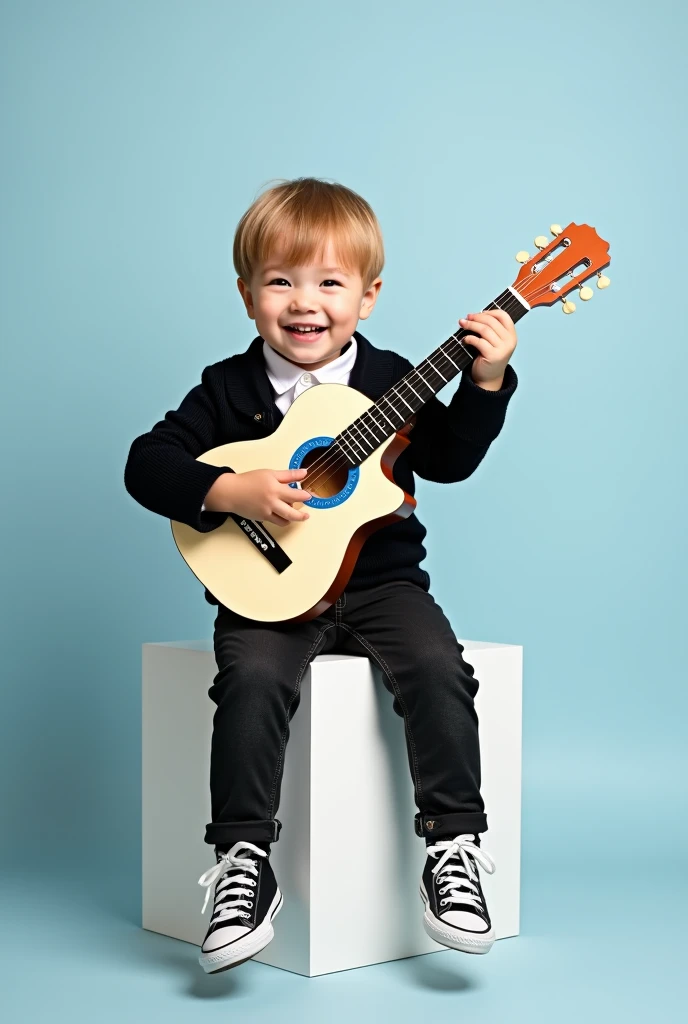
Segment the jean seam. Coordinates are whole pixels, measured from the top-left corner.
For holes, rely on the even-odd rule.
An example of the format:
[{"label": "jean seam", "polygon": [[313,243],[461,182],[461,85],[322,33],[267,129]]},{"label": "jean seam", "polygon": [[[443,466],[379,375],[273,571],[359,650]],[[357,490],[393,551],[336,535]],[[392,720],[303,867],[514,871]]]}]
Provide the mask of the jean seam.
[{"label": "jean seam", "polygon": [[408,710],[395,677],[385,660],[363,636],[346,624],[341,623],[342,627],[353,636],[369,651],[390,680],[404,716],[405,727],[411,749],[414,772],[414,778],[416,791],[417,803],[421,807],[423,800],[423,794],[416,748],[409,722]]},{"label": "jean seam", "polygon": [[268,818],[272,821],[274,812],[274,802],[280,770],[282,766],[286,744],[286,736],[290,719],[289,714],[291,707],[299,692],[301,681],[304,673],[309,664],[313,654],[325,633],[334,626],[334,622],[320,630],[304,659],[299,669],[291,697],[287,706],[285,724],[281,737],[280,750],[274,776],[268,807]]}]

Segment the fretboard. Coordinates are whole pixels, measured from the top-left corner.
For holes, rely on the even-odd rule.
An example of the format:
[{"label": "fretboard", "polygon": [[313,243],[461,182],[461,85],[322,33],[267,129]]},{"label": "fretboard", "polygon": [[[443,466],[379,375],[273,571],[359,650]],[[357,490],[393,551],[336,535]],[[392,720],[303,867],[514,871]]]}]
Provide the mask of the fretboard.
[{"label": "fretboard", "polygon": [[[409,421],[415,413],[447,383],[473,362],[475,349],[463,344],[462,340],[466,335],[477,332],[461,328],[418,365],[396,383],[369,409],[336,437],[333,444],[342,452],[351,467],[360,465],[368,456]],[[530,307],[511,289],[507,287],[484,311],[500,308],[506,311],[514,322],[523,317]]]}]

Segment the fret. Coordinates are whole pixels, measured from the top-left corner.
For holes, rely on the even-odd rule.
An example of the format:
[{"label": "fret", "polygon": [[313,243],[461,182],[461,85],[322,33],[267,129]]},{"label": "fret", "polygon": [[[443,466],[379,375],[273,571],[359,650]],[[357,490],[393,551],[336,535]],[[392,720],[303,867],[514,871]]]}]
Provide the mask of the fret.
[{"label": "fret", "polygon": [[376,428],[382,430],[382,437],[378,436],[377,432],[372,430],[370,431],[377,440],[378,444],[382,443],[386,438],[388,436],[385,432],[384,424],[382,426],[374,416],[371,409],[368,409],[362,416],[368,416],[372,419],[374,424]]},{"label": "fret", "polygon": [[409,378],[413,375],[410,374],[395,386],[402,386],[402,385],[406,387],[415,395],[418,402],[413,404],[414,408],[414,412],[424,405],[428,399],[434,395],[434,391],[423,381],[423,382],[430,393],[425,397],[411,384]]},{"label": "fret", "polygon": [[[382,409],[378,405],[377,407],[387,421],[393,429],[395,432],[397,428],[395,426],[392,422],[386,415]],[[380,399],[381,402],[384,399]]]},{"label": "fret", "polygon": [[[354,458],[351,458],[348,454],[345,449],[341,449],[343,453],[349,460],[354,466],[357,465],[356,458],[354,452]],[[344,433],[339,435],[339,436],[336,442],[338,447],[341,447],[340,442],[346,440],[344,437]],[[351,447],[351,445],[348,446]]]},{"label": "fret", "polygon": [[[425,359],[423,364],[422,364],[428,373],[428,366],[429,370],[437,374],[437,375],[443,383],[447,382],[445,378],[435,370],[434,366],[430,363],[429,359]],[[437,393],[444,384],[440,383],[435,387],[431,387],[433,394]]]},{"label": "fret", "polygon": [[377,435],[368,425],[363,422],[363,417],[368,414],[363,414],[359,421],[364,428],[372,435],[375,442],[373,448],[377,447],[381,443],[380,439]]},{"label": "fret", "polygon": [[397,391],[395,387],[391,389],[394,390],[402,400],[412,412],[416,411],[413,406],[406,402],[402,395]]},{"label": "fret", "polygon": [[430,365],[433,370],[447,383],[447,378],[445,378],[439,370],[433,365],[429,359],[427,360],[426,360]]},{"label": "fret", "polygon": [[400,428],[398,426],[403,426],[404,422],[403,418],[393,404],[390,398],[385,395],[380,400],[380,402],[385,401],[387,402],[393,412],[400,417],[402,421],[400,425],[394,426],[395,431]]},{"label": "fret", "polygon": [[[364,451],[365,457],[369,454],[355,438],[348,438],[348,440],[351,445],[356,444],[363,453]],[[352,423],[352,427],[348,428],[345,432],[349,435],[351,430],[354,425]]]},{"label": "fret", "polygon": [[440,365],[443,365],[445,372],[449,374],[451,377],[455,376],[456,364],[454,364],[445,351],[444,348],[441,347],[436,350],[435,357],[437,360],[441,360]]},{"label": "fret", "polygon": [[457,372],[460,372],[460,368],[442,348],[444,356],[452,363],[452,365],[456,368]]},{"label": "fret", "polygon": [[[357,465],[355,459],[351,459],[347,452],[343,449],[339,443],[337,443],[336,446],[345,456],[352,465],[353,466]],[[342,436],[340,434],[340,439]]]},{"label": "fret", "polygon": [[414,372],[420,377],[431,392],[434,396],[435,393],[434,390],[428,383],[417,368],[412,372]]},{"label": "fret", "polygon": [[[462,353],[468,358],[469,362],[472,362],[472,357],[470,353],[459,337],[458,338],[455,333],[445,344],[446,345],[454,342]],[[464,330],[461,333],[465,335],[471,332]],[[468,364],[464,364],[464,368]]]},{"label": "fret", "polygon": [[[357,420],[356,423],[352,425],[349,429],[353,429],[355,425],[358,433],[362,439],[365,444],[370,445],[370,443],[365,436],[359,426],[357,426],[358,422]],[[370,446],[370,451],[374,450],[374,446]]]}]

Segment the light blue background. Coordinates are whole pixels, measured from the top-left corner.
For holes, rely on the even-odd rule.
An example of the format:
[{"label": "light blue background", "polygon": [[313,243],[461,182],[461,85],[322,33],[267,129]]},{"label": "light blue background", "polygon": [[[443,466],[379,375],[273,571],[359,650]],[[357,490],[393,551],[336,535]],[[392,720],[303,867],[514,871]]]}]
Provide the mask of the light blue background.
[{"label": "light blue background", "polygon": [[[20,1001],[12,1019],[92,1019],[95,998],[103,1020],[252,1015],[252,1019],[324,1020],[372,1019],[384,1010],[400,1020],[463,1015],[472,1020],[600,1020],[613,1010],[635,1021],[674,1007],[685,948],[686,778],[686,605],[685,54],[686,14],[680,3],[609,3],[577,8],[547,3],[324,3],[25,0],[2,4],[2,217],[3,657],[0,762],[2,852],[15,917],[6,915],[4,966],[16,962],[2,997]],[[210,636],[214,612],[174,547],[168,523],[131,501],[121,479],[130,442],[178,404],[207,364],[246,347],[254,335],[238,295],[230,255],[236,221],[268,179],[310,174],[338,179],[368,198],[381,220],[387,251],[383,291],[365,335],[418,361],[455,328],[458,317],[481,308],[517,275],[514,254],[555,223],[588,222],[611,244],[611,287],[565,318],[557,307],[537,310],[521,322],[513,363],[521,380],[502,434],[473,478],[453,487],[420,483],[418,512],[429,529],[427,566],[437,595],[461,637],[524,644],[523,935],[497,944],[488,959],[448,952],[309,982],[254,963],[216,979],[199,978],[193,947],[138,932],[140,831],[140,644]],[[375,843],[352,835],[352,870],[361,870]]]}]

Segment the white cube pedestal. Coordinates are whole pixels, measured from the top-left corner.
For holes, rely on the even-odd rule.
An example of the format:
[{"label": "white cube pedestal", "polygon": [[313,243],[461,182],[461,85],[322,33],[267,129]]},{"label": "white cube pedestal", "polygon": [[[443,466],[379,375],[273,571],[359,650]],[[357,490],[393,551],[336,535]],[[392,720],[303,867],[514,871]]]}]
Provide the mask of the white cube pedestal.
[{"label": "white cube pedestal", "polygon": [[[415,806],[402,720],[392,709],[392,697],[367,658],[338,655],[318,656],[303,677],[300,705],[290,725],[278,817],[283,825],[278,841],[272,845],[271,860],[285,902],[274,922],[275,938],[255,959],[308,977],[444,949],[425,934],[421,923],[424,908],[418,890],[425,857],[425,841],[414,834]],[[143,927],[201,945],[211,910],[200,913],[204,891],[195,883],[214,862],[214,848],[202,841],[210,813],[208,782],[213,703],[206,694],[217,671],[211,642],[143,644]],[[480,875],[498,939],[519,934],[522,647],[462,640],[465,656],[480,683],[476,704],[480,724],[482,789],[489,824],[481,843],[496,863],[496,873]]]}]

